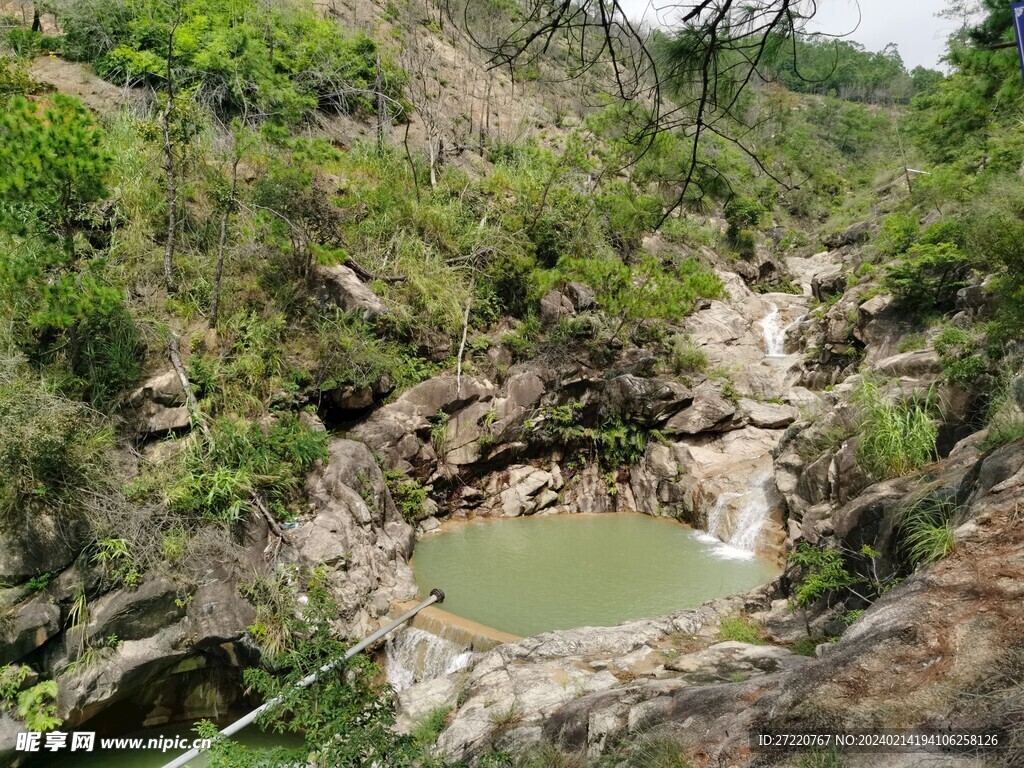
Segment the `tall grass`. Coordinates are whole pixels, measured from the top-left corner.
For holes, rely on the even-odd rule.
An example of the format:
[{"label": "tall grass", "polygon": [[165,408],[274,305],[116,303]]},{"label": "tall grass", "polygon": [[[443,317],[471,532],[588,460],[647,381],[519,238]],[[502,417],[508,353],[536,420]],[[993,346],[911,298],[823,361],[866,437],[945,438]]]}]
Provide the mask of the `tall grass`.
[{"label": "tall grass", "polygon": [[917,503],[908,510],[900,526],[901,544],[908,561],[915,566],[925,565],[939,561],[949,555],[955,547],[954,520],[957,509],[955,502],[951,499],[929,496]]},{"label": "tall grass", "polygon": [[916,394],[909,401],[900,397],[892,399],[884,395],[875,380],[864,378],[856,398],[862,413],[862,436],[858,446],[858,460],[863,468],[877,480],[905,475],[934,460],[937,435],[937,429],[932,416],[932,395],[923,398]]}]

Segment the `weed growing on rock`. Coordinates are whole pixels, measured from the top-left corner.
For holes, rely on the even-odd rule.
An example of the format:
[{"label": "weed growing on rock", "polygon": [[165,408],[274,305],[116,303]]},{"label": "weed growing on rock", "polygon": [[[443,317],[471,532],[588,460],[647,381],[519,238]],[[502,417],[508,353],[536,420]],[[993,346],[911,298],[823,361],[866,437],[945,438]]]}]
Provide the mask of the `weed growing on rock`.
[{"label": "weed growing on rock", "polygon": [[856,399],[862,410],[861,428],[863,433],[857,449],[858,462],[876,479],[885,479],[904,475],[934,460],[938,431],[932,416],[932,395],[923,398],[916,394],[908,401],[900,397],[893,399],[885,397],[874,380],[864,377]]},{"label": "weed growing on rock", "polygon": [[952,552],[955,546],[954,521],[958,508],[954,500],[931,497],[927,497],[910,508],[907,512],[900,526],[901,544],[905,555],[911,564],[915,566],[928,565],[944,558]]},{"label": "weed growing on rock", "polygon": [[451,706],[441,706],[430,711],[414,728],[412,734],[417,743],[424,747],[428,747],[434,744],[447,723],[448,717],[452,710]]},{"label": "weed growing on rock", "polygon": [[765,643],[761,636],[761,628],[745,616],[725,618],[721,620],[718,635],[718,641],[729,641],[760,645]]},{"label": "weed growing on rock", "polygon": [[390,493],[403,518],[409,525],[414,525],[425,517],[424,510],[424,505],[427,495],[427,489],[414,479],[408,478],[401,470],[390,469],[385,472],[384,476]]}]

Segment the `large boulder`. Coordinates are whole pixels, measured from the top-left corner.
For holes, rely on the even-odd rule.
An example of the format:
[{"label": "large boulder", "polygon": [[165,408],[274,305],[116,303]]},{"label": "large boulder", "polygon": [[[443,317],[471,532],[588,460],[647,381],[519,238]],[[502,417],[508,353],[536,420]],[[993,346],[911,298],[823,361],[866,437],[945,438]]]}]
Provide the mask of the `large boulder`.
[{"label": "large boulder", "polygon": [[323,300],[335,305],[347,312],[356,314],[365,320],[373,320],[388,312],[386,304],[362,282],[354,271],[344,265],[326,266],[317,265],[315,269],[318,296]]},{"label": "large boulder", "polygon": [[130,394],[127,403],[126,415],[136,434],[142,437],[161,437],[173,432],[187,429],[190,425],[190,416],[186,403],[186,398],[180,378],[172,367],[153,376]]},{"label": "large boulder", "polygon": [[61,629],[61,613],[59,607],[52,603],[45,594],[41,594],[16,606],[7,620],[0,623],[0,665],[19,660],[41,646],[48,640],[58,634]]},{"label": "large boulder", "polygon": [[873,228],[871,221],[866,221],[851,225],[842,232],[830,234],[823,239],[823,244],[830,249],[837,249],[866,242],[870,239]]},{"label": "large boulder", "polygon": [[552,325],[561,320],[575,315],[575,308],[571,298],[558,291],[550,291],[540,299],[540,318],[543,325],[547,326]]},{"label": "large boulder", "polygon": [[602,404],[602,414],[607,418],[620,418],[647,426],[654,426],[693,402],[695,394],[677,382],[656,380],[627,374],[615,377],[606,382],[601,394]]},{"label": "large boulder", "polygon": [[102,640],[113,635],[122,640],[136,640],[155,634],[165,627],[175,623],[185,615],[184,603],[179,598],[178,586],[168,579],[154,575],[144,580],[137,589],[126,589],[116,590],[101,597],[90,606],[90,621],[87,632],[91,639]]},{"label": "large boulder", "polygon": [[721,387],[705,381],[694,390],[692,403],[684,410],[678,413],[666,422],[662,430],[666,435],[696,435],[704,432],[721,431],[737,428],[740,424],[736,417],[737,405],[722,396]]},{"label": "large boulder", "polygon": [[798,409],[789,405],[774,403],[759,402],[743,397],[739,402],[739,409],[746,423],[759,428],[768,429],[777,429],[787,427],[799,418],[800,414]]},{"label": "large boulder", "polygon": [[493,398],[496,388],[490,381],[465,375],[460,378],[451,374],[443,374],[427,380],[405,392],[392,403],[377,410],[353,430],[353,435],[375,451],[383,453],[391,466],[406,466],[437,458],[432,454],[421,453],[425,447],[416,435],[429,436],[431,421],[443,413],[452,416],[473,403]]},{"label": "large boulder", "polygon": [[312,474],[307,484],[311,505],[311,519],[300,524],[289,536],[294,558],[311,566],[324,566],[343,620],[353,637],[375,629],[380,616],[392,602],[413,599],[416,594],[416,584],[408,563],[414,539],[414,530],[400,515],[391,497],[381,471],[368,447],[361,442],[339,439],[329,445],[330,461]]},{"label": "large boulder", "polygon": [[35,509],[29,518],[7,523],[0,532],[0,584],[15,584],[44,573],[60,571],[72,562],[87,541],[87,532],[83,521],[64,519],[56,513]]}]

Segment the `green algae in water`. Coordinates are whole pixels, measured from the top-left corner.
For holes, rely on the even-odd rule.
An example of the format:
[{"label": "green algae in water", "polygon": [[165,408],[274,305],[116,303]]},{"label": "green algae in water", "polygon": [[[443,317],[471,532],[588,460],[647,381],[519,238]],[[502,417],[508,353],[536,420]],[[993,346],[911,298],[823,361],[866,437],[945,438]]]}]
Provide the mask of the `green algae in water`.
[{"label": "green algae in water", "polygon": [[[62,750],[57,752],[43,752],[34,756],[26,768],[160,768],[182,754],[184,750],[169,750],[163,753],[158,749],[101,749],[100,743],[102,738],[177,738],[198,739],[189,722],[136,731],[130,734],[97,736],[95,750],[90,752]],[[301,750],[304,746],[303,736],[289,733],[280,734],[260,731],[256,726],[250,726],[231,739],[252,749],[266,749],[283,748]],[[206,768],[210,762],[202,755],[189,763],[190,768]],[[88,725],[75,728],[59,728],[67,732],[89,730]]]},{"label": "green algae in water", "polygon": [[767,560],[739,555],[707,536],[671,520],[640,515],[564,515],[473,521],[427,537],[417,543],[412,565],[422,596],[436,586],[446,591],[445,611],[508,632],[524,636],[550,630],[587,626],[611,626],[627,620],[657,616],[697,606],[711,599],[745,591],[777,577],[781,569]]}]

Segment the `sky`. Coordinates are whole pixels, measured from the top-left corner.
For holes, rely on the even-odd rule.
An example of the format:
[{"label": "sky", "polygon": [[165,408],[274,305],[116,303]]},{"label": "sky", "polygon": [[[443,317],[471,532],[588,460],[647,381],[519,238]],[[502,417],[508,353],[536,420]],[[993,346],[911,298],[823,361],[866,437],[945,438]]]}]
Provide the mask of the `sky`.
[{"label": "sky", "polygon": [[[862,44],[869,50],[878,51],[890,42],[896,42],[908,70],[920,65],[931,68],[940,68],[939,58],[945,53],[945,40],[955,27],[955,22],[936,18],[934,14],[948,5],[947,0],[818,0],[818,12],[807,28],[807,32],[825,32],[831,34],[849,34],[849,39]],[[657,16],[664,22],[672,20],[671,9],[686,6],[687,0],[619,0],[630,16],[641,17],[652,4],[661,10]]]}]

